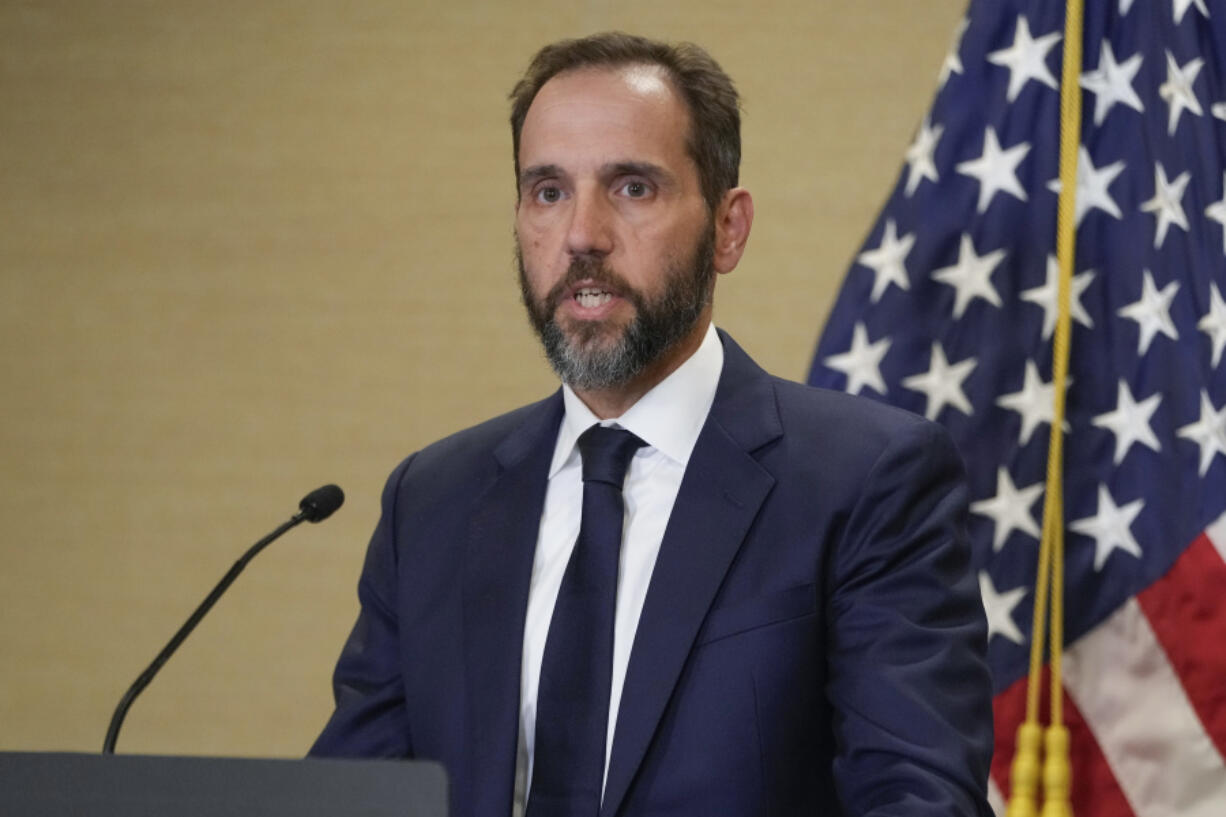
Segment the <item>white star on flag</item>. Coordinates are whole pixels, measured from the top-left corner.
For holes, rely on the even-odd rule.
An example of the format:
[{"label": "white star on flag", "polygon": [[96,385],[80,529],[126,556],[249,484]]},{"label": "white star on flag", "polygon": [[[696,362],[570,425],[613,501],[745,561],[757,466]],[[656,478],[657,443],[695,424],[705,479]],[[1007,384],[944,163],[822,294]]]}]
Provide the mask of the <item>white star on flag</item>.
[{"label": "white star on flag", "polygon": [[1031,144],[1024,142],[1003,151],[993,127],[988,127],[985,132],[983,152],[980,157],[959,163],[956,167],[958,173],[976,178],[980,185],[977,207],[978,212],[984,213],[997,193],[1002,191],[1010,194],[1022,201],[1027,201],[1027,196],[1016,175],[1016,168],[1029,152]]},{"label": "white star on flag", "polygon": [[1047,54],[1062,37],[1059,33],[1053,32],[1035,39],[1031,36],[1028,22],[1025,17],[1019,16],[1016,24],[1014,40],[1010,47],[987,54],[988,62],[1009,68],[1010,76],[1006,97],[1008,102],[1013,102],[1027,82],[1033,79],[1053,89],[1058,89],[1057,81],[1046,64]]},{"label": "white star on flag", "polygon": [[1025,638],[1013,618],[1014,610],[1028,591],[1024,585],[1002,593],[998,593],[987,571],[979,571],[979,582],[988,628],[988,641],[995,635],[1000,635],[1015,643],[1020,645],[1025,643]]},{"label": "white star on flag", "polygon": [[1111,553],[1117,548],[1137,558],[1142,557],[1142,551],[1131,531],[1131,525],[1144,507],[1144,500],[1137,499],[1121,507],[1116,505],[1106,486],[1101,484],[1098,488],[1098,502],[1096,515],[1070,522],[1069,530],[1095,539],[1094,570],[1100,571]]},{"label": "white star on flag", "polygon": [[[1026,360],[1023,385],[1020,391],[1004,395],[998,398],[996,402],[1001,407],[1018,413],[1021,419],[1020,434],[1019,438],[1020,444],[1025,445],[1039,425],[1045,423],[1050,424],[1054,417],[1054,396],[1052,383],[1042,381],[1034,361]],[[1071,384],[1071,378],[1066,386]]]},{"label": "white star on flag", "polygon": [[[1077,166],[1077,183],[1075,199],[1075,223],[1079,226],[1085,215],[1092,209],[1100,209],[1118,219],[1122,218],[1122,212],[1110,194],[1108,188],[1125,168],[1125,162],[1119,161],[1095,169],[1089,153],[1083,145],[1079,150],[1079,158]],[[1057,194],[1062,190],[1059,177],[1048,183],[1048,189]]]},{"label": "white star on flag", "polygon": [[1212,346],[1212,359],[1211,364],[1215,369],[1221,361],[1223,349],[1226,345],[1226,301],[1224,301],[1216,284],[1210,283],[1210,305],[1209,312],[1205,314],[1197,324],[1197,329],[1208,335]]},{"label": "white star on flag", "polygon": [[998,470],[996,496],[975,502],[970,507],[970,512],[991,518],[994,522],[993,551],[999,553],[1012,530],[1020,530],[1038,540],[1041,535],[1040,528],[1029,510],[1044,490],[1044,484],[1040,482],[1020,489],[1015,486],[1006,467],[1000,466]]},{"label": "white star on flag", "polygon": [[1191,177],[1190,173],[1186,171],[1172,181],[1168,181],[1162,163],[1155,164],[1154,181],[1155,193],[1153,197],[1140,205],[1142,211],[1156,214],[1157,224],[1154,245],[1155,249],[1159,248],[1165,240],[1169,226],[1173,223],[1187,232],[1188,224],[1181,201]]},{"label": "white star on flag", "polygon": [[1100,126],[1111,109],[1117,103],[1126,105],[1139,112],[1144,112],[1143,103],[1133,88],[1132,83],[1142,64],[1142,55],[1138,52],[1121,64],[1116,62],[1110,43],[1105,39],[1102,43],[1098,66],[1094,71],[1083,73],[1080,82],[1081,86],[1095,95],[1095,123]]},{"label": "white star on flag", "polygon": [[1211,15],[1204,4],[1204,0],[1174,0],[1173,5],[1173,18],[1175,23],[1179,24],[1189,7],[1194,4],[1199,12],[1207,18]]},{"label": "white star on flag", "polygon": [[1169,104],[1168,125],[1168,135],[1174,135],[1182,113],[1186,110],[1197,116],[1203,116],[1203,110],[1192,87],[1204,63],[1203,59],[1195,58],[1183,66],[1179,66],[1171,53],[1167,50],[1167,81],[1159,87],[1159,96]]},{"label": "white star on flag", "polygon": [[1226,455],[1226,405],[1219,411],[1214,409],[1206,391],[1202,390],[1200,396],[1200,416],[1198,420],[1177,430],[1177,435],[1194,442],[1200,447],[1200,456],[1199,475],[1203,478],[1207,472],[1215,456],[1219,453]]},{"label": "white star on flag", "polygon": [[[1023,300],[1040,305],[1044,310],[1042,337],[1045,341],[1052,337],[1059,310],[1059,265],[1055,256],[1049,254],[1047,259],[1045,283],[1041,286],[1020,292],[1020,296]],[[1096,273],[1092,269],[1073,276],[1070,291],[1070,311],[1072,319],[1088,328],[1093,328],[1093,321],[1081,302],[1081,296],[1092,282]]]},{"label": "white star on flag", "polygon": [[931,127],[929,118],[925,118],[918,133],[905,154],[905,159],[909,167],[905,191],[907,196],[913,195],[921,180],[926,179],[933,182],[939,181],[939,176],[934,161],[934,152],[944,130],[942,125]]},{"label": "white star on flag", "polygon": [[964,17],[959,23],[950,50],[945,57],[940,68],[938,76],[938,89],[943,88],[952,73],[963,74],[963,66],[959,54],[962,38],[969,24],[969,20]]},{"label": "white star on flag", "polygon": [[976,253],[971,237],[965,233],[961,236],[958,260],[954,265],[933,271],[932,278],[937,281],[952,286],[955,290],[954,319],[960,318],[972,299],[979,297],[998,307],[1002,306],[1000,297],[990,280],[992,272],[1005,256],[1005,250],[996,250],[981,256]]},{"label": "white star on flag", "polygon": [[1211,203],[1205,210],[1205,215],[1212,220],[1217,222],[1223,226],[1223,252],[1226,253],[1226,172],[1223,175],[1223,196],[1221,200]]},{"label": "white star on flag", "polygon": [[904,290],[908,290],[910,286],[905,267],[905,259],[915,242],[915,234],[910,234],[898,238],[894,220],[888,220],[884,228],[881,243],[877,248],[860,253],[857,257],[858,262],[872,269],[875,275],[870,299],[875,303],[879,300],[886,289],[892,283]]},{"label": "white star on flag", "polygon": [[1161,445],[1150,424],[1152,416],[1162,401],[1161,394],[1155,393],[1139,403],[1136,402],[1130,389],[1125,380],[1119,379],[1116,408],[1110,412],[1099,415],[1092,418],[1093,425],[1111,431],[1115,437],[1114,464],[1119,465],[1135,443],[1142,443],[1157,453],[1161,451]]},{"label": "white star on flag", "polygon": [[929,420],[935,420],[945,405],[951,405],[968,416],[973,413],[973,409],[962,388],[962,384],[974,369],[977,363],[976,359],[972,357],[955,364],[950,365],[940,342],[933,342],[928,371],[905,378],[900,382],[906,388],[926,394],[926,404],[925,415]]},{"label": "white star on flag", "polygon": [[881,360],[888,351],[891,344],[890,338],[884,337],[874,343],[869,343],[866,328],[863,323],[857,323],[854,328],[851,348],[847,352],[830,356],[823,362],[831,368],[844,373],[847,377],[846,392],[854,394],[859,393],[866,385],[883,395],[887,394],[887,388],[880,370]]},{"label": "white star on flag", "polygon": [[1176,280],[1168,284],[1160,291],[1155,286],[1151,272],[1147,268],[1143,273],[1143,290],[1139,300],[1118,310],[1119,315],[1134,321],[1139,324],[1138,355],[1144,356],[1156,335],[1160,333],[1174,340],[1178,340],[1178,334],[1169,313],[1171,303],[1179,288],[1179,284]]}]

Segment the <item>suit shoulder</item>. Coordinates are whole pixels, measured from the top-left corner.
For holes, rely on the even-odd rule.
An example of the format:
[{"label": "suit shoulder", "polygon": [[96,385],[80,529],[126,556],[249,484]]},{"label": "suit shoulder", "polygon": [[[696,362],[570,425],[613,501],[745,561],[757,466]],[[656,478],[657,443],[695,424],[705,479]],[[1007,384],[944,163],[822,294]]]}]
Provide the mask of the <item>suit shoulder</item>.
[{"label": "suit shoulder", "polygon": [[937,451],[961,461],[952,439],[944,427],[911,412],[868,398],[772,377],[784,433],[792,444],[811,450],[821,450],[846,461],[853,452],[858,455],[849,459],[872,462],[889,447],[897,446]]},{"label": "suit shoulder", "polygon": [[548,433],[561,420],[561,394],[556,393],[545,399],[516,409],[451,434],[428,445],[403,460],[393,473],[388,485],[410,481],[417,483],[415,490],[428,489],[430,493],[446,491],[455,486],[473,486],[478,477],[494,466],[496,452],[508,439],[527,429],[529,437]]},{"label": "suit shoulder", "polygon": [[930,426],[935,430],[942,427],[909,411],[864,397],[824,388],[803,384],[773,376],[772,377],[781,413],[794,420],[828,423],[834,421],[843,426],[865,431],[880,429],[887,432]]},{"label": "suit shoulder", "polygon": [[561,417],[561,402],[559,394],[555,394],[543,400],[518,408],[449,435],[425,447],[419,452],[419,456],[428,459],[439,457],[453,458],[458,457],[463,458],[476,453],[491,452],[511,434],[526,424],[550,414],[556,402],[557,420]]}]

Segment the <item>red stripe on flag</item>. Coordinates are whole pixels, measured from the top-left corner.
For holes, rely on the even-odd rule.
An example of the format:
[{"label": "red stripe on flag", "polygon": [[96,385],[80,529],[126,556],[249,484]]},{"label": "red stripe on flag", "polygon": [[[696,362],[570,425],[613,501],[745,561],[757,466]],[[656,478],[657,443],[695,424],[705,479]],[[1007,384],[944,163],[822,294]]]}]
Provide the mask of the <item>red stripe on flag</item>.
[{"label": "red stripe on flag", "polygon": [[1187,548],[1166,575],[1138,594],[1138,601],[1162,647],[1188,695],[1189,700],[1218,751],[1226,755],[1226,654],[1221,641],[1226,622],[1226,565],[1208,538],[1202,534]]},{"label": "red stripe on flag", "polygon": [[[1134,813],[1115,779],[1114,775],[1094,736],[1068,695],[1064,694],[1065,723],[1070,733],[1070,757],[1072,772],[1071,808],[1077,817],[1133,817]],[[1014,752],[1017,729],[1025,717],[1026,678],[1022,678],[994,698],[995,744],[991,773],[1007,802],[1010,793],[1009,778]],[[1049,675],[1045,666],[1043,676],[1044,698],[1049,684]],[[1039,796],[1041,806],[1042,790],[1040,783]]]},{"label": "red stripe on flag", "polygon": [[1010,767],[1013,757],[1018,726],[1023,722],[1025,715],[1025,700],[1026,678],[1022,678],[996,696],[993,701],[994,717],[994,750],[990,773],[1007,802],[1010,794]]}]

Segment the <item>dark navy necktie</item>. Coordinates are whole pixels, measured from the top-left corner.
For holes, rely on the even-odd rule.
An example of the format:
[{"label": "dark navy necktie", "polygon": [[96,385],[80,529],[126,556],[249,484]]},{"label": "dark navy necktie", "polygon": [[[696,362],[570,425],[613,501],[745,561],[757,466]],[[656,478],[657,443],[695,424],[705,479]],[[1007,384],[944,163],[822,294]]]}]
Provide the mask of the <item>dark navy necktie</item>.
[{"label": "dark navy necktie", "polygon": [[646,443],[628,431],[593,425],[578,439],[584,482],[580,530],[561,585],[546,640],[538,689],[533,771],[525,817],[597,817],[601,803],[611,684],[616,593],[624,513],[622,490],[626,470],[636,450]]}]

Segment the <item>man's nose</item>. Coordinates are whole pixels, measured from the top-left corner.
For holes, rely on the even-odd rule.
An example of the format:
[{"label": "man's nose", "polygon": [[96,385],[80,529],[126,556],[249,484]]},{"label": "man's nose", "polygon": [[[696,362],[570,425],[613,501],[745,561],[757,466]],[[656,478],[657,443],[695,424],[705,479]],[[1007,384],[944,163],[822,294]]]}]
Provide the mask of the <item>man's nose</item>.
[{"label": "man's nose", "polygon": [[606,255],[613,250],[613,223],[614,213],[610,202],[598,190],[581,190],[574,195],[567,238],[567,249],[571,255]]}]

